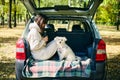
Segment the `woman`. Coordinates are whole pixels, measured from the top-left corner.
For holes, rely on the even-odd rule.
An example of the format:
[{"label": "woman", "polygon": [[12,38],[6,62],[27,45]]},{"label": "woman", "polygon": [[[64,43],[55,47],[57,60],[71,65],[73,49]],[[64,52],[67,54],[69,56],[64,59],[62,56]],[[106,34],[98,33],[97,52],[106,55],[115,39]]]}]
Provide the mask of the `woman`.
[{"label": "woman", "polygon": [[55,53],[57,49],[57,45],[55,41],[54,40],[49,43],[46,45],[46,43],[48,40],[48,36],[43,37],[41,34],[44,32],[44,29],[47,22],[47,20],[45,15],[39,14],[41,15],[36,15],[35,18],[34,23],[30,23],[29,27],[30,31],[28,34],[28,35],[27,39],[30,45],[31,52],[34,59],[39,60],[46,60],[52,57]]}]

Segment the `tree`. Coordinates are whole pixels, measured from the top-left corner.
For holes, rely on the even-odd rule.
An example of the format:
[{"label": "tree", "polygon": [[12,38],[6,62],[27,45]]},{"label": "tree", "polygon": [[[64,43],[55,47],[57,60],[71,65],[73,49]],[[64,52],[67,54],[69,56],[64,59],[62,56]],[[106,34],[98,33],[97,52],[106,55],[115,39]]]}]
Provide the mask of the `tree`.
[{"label": "tree", "polygon": [[9,14],[8,27],[11,28],[12,28],[11,21],[11,17],[12,5],[12,0],[9,0]]},{"label": "tree", "polygon": [[2,8],[1,12],[2,12],[0,16],[1,16],[1,26],[2,24],[4,28],[4,11],[3,7],[5,4],[5,0],[0,1],[3,2],[0,4],[2,4],[1,8]]},{"label": "tree", "polygon": [[118,11],[117,22],[117,30],[119,30],[120,20],[120,1],[118,0]]},{"label": "tree", "polygon": [[16,0],[14,0],[14,27],[16,27]]},{"label": "tree", "polygon": [[115,25],[117,21],[116,20],[117,15],[118,11],[118,8],[117,5],[118,7],[117,3],[118,4],[117,0],[103,0],[103,2],[100,6],[97,11],[96,22],[102,23],[108,25]]}]

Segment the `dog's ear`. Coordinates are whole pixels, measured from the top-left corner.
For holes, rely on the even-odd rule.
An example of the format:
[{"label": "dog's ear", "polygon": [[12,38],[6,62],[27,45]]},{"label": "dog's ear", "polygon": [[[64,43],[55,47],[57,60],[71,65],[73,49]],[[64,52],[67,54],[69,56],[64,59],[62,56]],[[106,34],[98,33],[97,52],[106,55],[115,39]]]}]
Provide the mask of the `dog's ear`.
[{"label": "dog's ear", "polygon": [[68,38],[64,37],[64,41],[67,41],[67,39]]},{"label": "dog's ear", "polygon": [[58,38],[59,37],[55,37],[54,40],[56,41]]},{"label": "dog's ear", "polygon": [[54,39],[56,42],[56,37]]}]

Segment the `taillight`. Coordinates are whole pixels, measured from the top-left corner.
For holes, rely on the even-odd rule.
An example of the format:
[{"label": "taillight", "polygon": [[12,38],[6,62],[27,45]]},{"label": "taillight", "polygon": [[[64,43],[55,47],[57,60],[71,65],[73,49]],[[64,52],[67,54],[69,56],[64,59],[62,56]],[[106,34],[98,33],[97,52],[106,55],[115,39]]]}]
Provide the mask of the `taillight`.
[{"label": "taillight", "polygon": [[102,40],[100,40],[98,44],[96,56],[96,61],[105,61],[107,56],[106,55],[106,45],[104,41]]},{"label": "taillight", "polygon": [[23,40],[24,39],[19,39],[16,43],[16,59],[21,60],[25,60],[26,58],[25,50],[25,46]]}]

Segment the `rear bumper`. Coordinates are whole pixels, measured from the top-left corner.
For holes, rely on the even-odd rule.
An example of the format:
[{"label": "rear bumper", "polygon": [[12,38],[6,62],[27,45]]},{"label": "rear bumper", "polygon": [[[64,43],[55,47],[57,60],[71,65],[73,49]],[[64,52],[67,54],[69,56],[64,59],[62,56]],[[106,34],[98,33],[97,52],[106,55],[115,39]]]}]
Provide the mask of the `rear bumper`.
[{"label": "rear bumper", "polygon": [[16,60],[15,65],[15,70],[16,76],[16,80],[22,80],[23,76],[22,78],[22,70],[24,66],[24,60]]},{"label": "rear bumper", "polygon": [[31,78],[23,77],[22,75],[22,71],[24,67],[24,61],[22,61],[16,60],[15,68],[16,72],[16,80],[91,80],[89,78],[83,77],[50,77],[36,78]]},{"label": "rear bumper", "polygon": [[95,80],[105,80],[106,78],[106,74],[107,70],[106,72],[107,68],[106,61],[104,62],[97,62],[96,65],[96,71],[94,76]]},{"label": "rear bumper", "polygon": [[91,76],[89,77],[91,78],[77,77],[67,77],[57,78],[59,77],[51,78],[46,77],[48,78],[34,78],[36,79],[30,78],[23,78],[22,75],[22,70],[24,66],[24,61],[22,61],[16,60],[15,71],[16,69],[16,80],[22,80],[20,79],[27,80],[52,80],[56,79],[61,80],[67,80],[65,79],[70,80],[80,80],[78,79],[85,80],[105,80],[106,74],[106,69],[107,65],[106,67],[106,62],[97,62],[96,65],[96,71],[92,72]]},{"label": "rear bumper", "polygon": [[57,78],[46,77],[44,78],[33,78],[35,79],[31,78],[25,78],[22,80],[91,80],[89,78],[85,78],[77,77],[59,77],[61,78],[57,77]]}]

